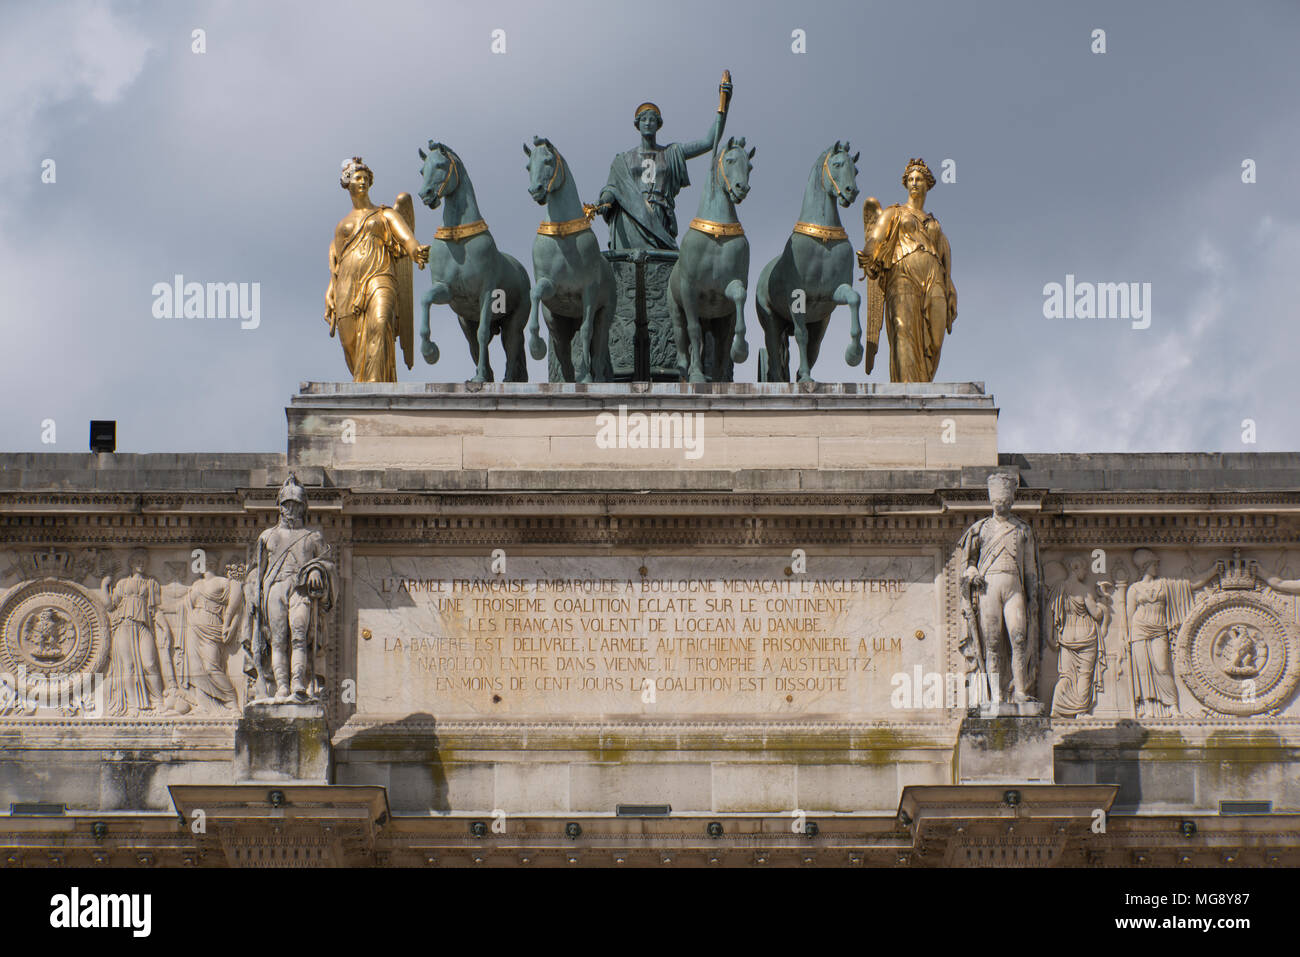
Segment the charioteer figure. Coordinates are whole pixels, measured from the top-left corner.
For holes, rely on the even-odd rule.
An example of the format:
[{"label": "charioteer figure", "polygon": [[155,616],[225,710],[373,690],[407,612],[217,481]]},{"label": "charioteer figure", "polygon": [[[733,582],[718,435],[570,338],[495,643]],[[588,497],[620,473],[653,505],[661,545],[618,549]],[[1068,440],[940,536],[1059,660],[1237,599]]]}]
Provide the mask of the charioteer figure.
[{"label": "charioteer figure", "polygon": [[594,210],[600,213],[610,227],[609,249],[614,250],[651,249],[676,250],[678,227],[675,211],[675,200],[679,192],[690,183],[686,160],[711,151],[722,136],[732,90],[729,74],[725,74],[719,88],[719,105],[713,124],[703,138],[686,143],[659,144],[655,135],[663,124],[661,110],[652,102],[641,103],[635,110],[634,124],[642,136],[639,147],[617,154],[612,162],[607,184],[602,190]]}]

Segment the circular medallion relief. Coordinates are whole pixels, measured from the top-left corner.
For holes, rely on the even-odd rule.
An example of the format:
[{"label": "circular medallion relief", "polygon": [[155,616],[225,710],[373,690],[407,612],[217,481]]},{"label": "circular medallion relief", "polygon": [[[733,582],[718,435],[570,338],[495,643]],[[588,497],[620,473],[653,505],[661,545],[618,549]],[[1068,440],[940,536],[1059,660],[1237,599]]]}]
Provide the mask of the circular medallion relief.
[{"label": "circular medallion relief", "polygon": [[11,591],[0,605],[0,669],[8,676],[39,676],[56,683],[82,674],[101,671],[108,653],[109,635],[107,618],[99,604],[86,589],[75,583],[57,579],[43,579],[22,584]]},{"label": "circular medallion relief", "polygon": [[1203,600],[1183,624],[1176,643],[1183,679],[1192,694],[1210,710],[1231,715],[1262,714],[1282,707],[1300,684],[1300,637],[1295,626],[1257,591],[1213,592]]}]

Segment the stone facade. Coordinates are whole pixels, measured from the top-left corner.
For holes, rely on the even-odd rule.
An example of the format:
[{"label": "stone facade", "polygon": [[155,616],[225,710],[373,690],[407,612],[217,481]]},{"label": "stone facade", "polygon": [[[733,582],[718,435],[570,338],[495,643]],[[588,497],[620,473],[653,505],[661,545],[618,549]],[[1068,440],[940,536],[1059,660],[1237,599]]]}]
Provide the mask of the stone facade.
[{"label": "stone facade", "polygon": [[[371,386],[307,384],[288,408],[288,454],[99,455],[13,454],[0,457],[0,634],[8,692],[1,711],[0,840],[11,864],[597,863],[986,865],[1298,863],[1300,622],[1295,593],[1300,454],[999,455],[995,404],[979,385],[837,386]],[[206,632],[197,582],[233,602],[259,532],[274,520],[277,491],[291,469],[309,492],[309,524],[323,534],[338,568],[339,594],[322,621],[321,703],[289,716],[252,709],[235,630]],[[1034,717],[981,717],[972,709],[969,665],[962,656],[962,533],[987,511],[990,473],[1018,477],[1014,514],[1033,530],[1043,569]],[[160,685],[110,706],[128,660],[121,648],[141,649]],[[229,704],[198,692],[218,670],[236,690]],[[177,828],[201,809],[210,829]]]}]

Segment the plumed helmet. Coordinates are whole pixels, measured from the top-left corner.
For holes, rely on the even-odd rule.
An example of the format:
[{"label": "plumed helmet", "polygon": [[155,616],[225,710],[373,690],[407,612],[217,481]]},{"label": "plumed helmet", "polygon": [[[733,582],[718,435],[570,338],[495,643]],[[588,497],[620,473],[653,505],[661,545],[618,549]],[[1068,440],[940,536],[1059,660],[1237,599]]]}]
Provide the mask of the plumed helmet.
[{"label": "plumed helmet", "polygon": [[277,500],[278,506],[288,501],[297,501],[306,506],[307,500],[305,489],[298,481],[295,474],[291,473],[281,487]]}]

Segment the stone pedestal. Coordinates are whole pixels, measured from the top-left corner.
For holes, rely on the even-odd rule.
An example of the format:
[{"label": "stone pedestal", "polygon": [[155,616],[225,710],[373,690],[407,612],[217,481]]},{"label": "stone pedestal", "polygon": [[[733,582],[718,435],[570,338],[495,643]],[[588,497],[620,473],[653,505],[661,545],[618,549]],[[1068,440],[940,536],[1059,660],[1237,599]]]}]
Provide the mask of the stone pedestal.
[{"label": "stone pedestal", "polygon": [[327,784],[330,780],[332,767],[330,738],[323,707],[318,704],[250,704],[236,726],[235,739],[234,777],[236,782],[265,782],[276,781]]},{"label": "stone pedestal", "polygon": [[935,470],[998,466],[997,408],[981,384],[600,383],[373,384],[305,383],[288,408],[288,464],[310,479],[314,468],[354,471],[553,474],[565,471],[571,487],[582,487],[584,475],[655,469],[676,488],[692,487],[687,477],[712,470],[749,471],[857,472],[864,470]]},{"label": "stone pedestal", "polygon": [[1012,701],[998,701],[981,705],[976,716],[983,718],[1013,717],[1017,718],[1028,717],[1039,717],[1045,714],[1046,708],[1043,702],[1035,701],[1016,702]]},{"label": "stone pedestal", "polygon": [[1048,784],[1053,782],[1054,742],[1050,717],[984,717],[968,716],[963,720],[959,734],[957,762],[957,779],[959,784]]}]

